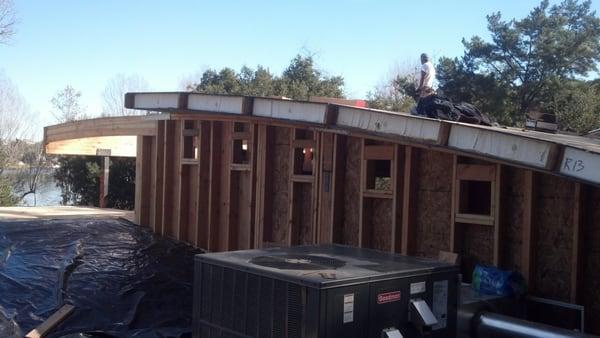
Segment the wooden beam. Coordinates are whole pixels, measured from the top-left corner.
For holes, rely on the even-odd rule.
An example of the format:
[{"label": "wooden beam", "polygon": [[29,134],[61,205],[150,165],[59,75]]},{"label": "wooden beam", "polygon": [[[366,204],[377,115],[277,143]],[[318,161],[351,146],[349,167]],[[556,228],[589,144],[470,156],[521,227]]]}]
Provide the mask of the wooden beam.
[{"label": "wooden beam", "polygon": [[364,147],[364,160],[391,160],[394,158],[395,146],[393,145],[368,145]]},{"label": "wooden beam", "polygon": [[497,169],[497,165],[486,165],[464,164],[457,164],[457,179],[461,180],[478,181],[495,181],[497,178],[496,173]]},{"label": "wooden beam", "polygon": [[495,164],[495,178],[492,184],[492,203],[491,208],[493,215],[494,222],[493,224],[494,228],[493,243],[493,263],[495,266],[499,266],[500,260],[500,244],[501,240],[500,217],[500,211],[501,189],[501,168],[502,168],[500,164]]},{"label": "wooden beam", "polygon": [[219,206],[221,187],[221,163],[222,153],[221,149],[222,137],[222,123],[217,121],[211,121],[210,154],[210,171],[209,194],[209,208],[208,212],[209,224],[209,230],[208,251],[215,251],[219,249],[219,239],[220,233],[219,224]]},{"label": "wooden beam", "polygon": [[210,159],[211,155],[210,150],[210,142],[211,137],[210,122],[204,121],[198,121],[199,125],[199,137],[198,154],[199,162],[198,173],[199,178],[198,181],[199,185],[197,190],[193,193],[197,194],[198,205],[197,206],[197,218],[195,240],[195,246],[205,249],[208,249],[210,236],[209,217],[209,203],[210,195],[208,194],[210,187]]},{"label": "wooden beam", "polygon": [[405,255],[413,254],[414,250],[416,230],[416,213],[415,209],[416,201],[416,186],[415,182],[417,178],[416,173],[416,163],[417,149],[409,146],[405,146],[403,159],[404,159],[402,186],[402,220],[401,243],[401,253]]},{"label": "wooden beam", "polygon": [[457,237],[456,220],[456,216],[457,204],[459,200],[460,186],[457,177],[457,173],[458,157],[455,153],[453,156],[452,183],[451,209],[450,230],[450,251],[453,252],[458,253]]},{"label": "wooden beam", "polygon": [[[397,144],[393,144],[393,148],[394,154],[390,170],[390,174],[392,178],[393,183],[392,187],[393,193],[390,238],[390,252],[396,252],[401,250],[401,236],[402,230],[401,228],[402,220],[398,221],[397,213],[399,209],[402,210],[402,205],[399,205],[403,195],[403,177],[400,177],[401,171],[399,170],[400,166],[405,166],[403,161],[404,157],[401,151],[403,148]],[[398,230],[398,224],[400,224],[400,230]]]},{"label": "wooden beam", "polygon": [[59,310],[54,313],[43,322],[25,336],[27,338],[40,338],[46,335],[55,327],[70,315],[74,310],[74,306],[69,304],[64,304]]},{"label": "wooden beam", "polygon": [[359,217],[358,242],[358,246],[361,247],[366,244],[364,239],[365,233],[364,229],[365,207],[364,197],[363,195],[365,190],[366,180],[366,162],[364,158],[365,139],[361,139],[360,159],[360,163],[359,197]]},{"label": "wooden beam", "polygon": [[256,141],[257,139],[256,156],[256,184],[255,215],[254,248],[262,248],[264,239],[265,219],[266,210],[265,209],[265,201],[267,173],[266,163],[267,157],[267,126],[263,124],[257,125],[257,134]]},{"label": "wooden beam", "polygon": [[175,129],[175,125],[176,121],[165,121],[165,134],[163,150],[164,151],[163,160],[163,180],[162,184],[163,194],[162,231],[163,236],[171,235],[173,223],[172,224],[174,206],[173,199],[173,192],[174,188],[173,183],[173,177],[176,173],[174,165],[175,157],[178,153],[174,151],[176,130]]},{"label": "wooden beam", "polygon": [[163,197],[164,193],[165,146],[166,139],[165,134],[166,126],[165,121],[157,121],[156,144],[156,156],[154,164],[154,170],[156,178],[153,182],[153,188],[155,191],[154,198],[155,202],[154,215],[154,231],[158,234],[164,234],[163,223],[164,201]]},{"label": "wooden beam", "polygon": [[524,172],[523,192],[524,190],[523,211],[522,237],[521,260],[521,271],[527,282],[530,293],[535,290],[534,281],[534,258],[533,249],[535,241],[534,218],[533,219],[535,204],[535,175],[533,171],[529,170]]},{"label": "wooden beam", "polygon": [[334,166],[335,138],[334,134],[324,132],[321,136],[320,153],[321,159],[319,162],[319,167],[320,179],[317,188],[319,195],[319,204],[318,202],[319,215],[317,223],[318,233],[317,243],[332,243],[334,205]]},{"label": "wooden beam", "polygon": [[584,232],[583,225],[583,211],[584,207],[581,205],[585,202],[584,193],[584,186],[580,183],[574,183],[574,193],[573,216],[573,240],[571,260],[570,296],[571,303],[581,303],[580,293],[583,267],[583,236]]}]

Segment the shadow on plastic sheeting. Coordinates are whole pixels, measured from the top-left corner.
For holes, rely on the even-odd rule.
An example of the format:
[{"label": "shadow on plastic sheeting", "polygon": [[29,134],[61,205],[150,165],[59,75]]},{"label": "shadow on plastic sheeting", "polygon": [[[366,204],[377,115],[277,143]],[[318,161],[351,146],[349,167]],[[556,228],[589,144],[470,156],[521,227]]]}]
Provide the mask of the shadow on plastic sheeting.
[{"label": "shadow on plastic sheeting", "polygon": [[193,264],[193,255],[200,252],[189,246],[153,235],[148,228],[136,226],[124,220],[108,219],[83,219],[79,220],[61,220],[0,222],[0,337],[19,337],[35,327],[66,303],[74,304],[76,310],[62,323],[46,337],[188,337],[191,332]]}]

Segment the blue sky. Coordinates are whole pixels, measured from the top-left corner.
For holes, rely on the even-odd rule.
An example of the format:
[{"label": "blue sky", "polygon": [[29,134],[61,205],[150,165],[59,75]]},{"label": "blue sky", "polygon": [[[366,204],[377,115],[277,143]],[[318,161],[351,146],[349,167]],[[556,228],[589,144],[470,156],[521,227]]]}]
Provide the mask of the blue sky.
[{"label": "blue sky", "polygon": [[18,87],[33,111],[40,113],[40,125],[52,124],[50,98],[60,89],[69,84],[82,92],[82,102],[90,115],[99,113],[102,105],[101,94],[110,78],[119,73],[140,75],[147,80],[152,90],[178,90],[183,79],[200,73],[207,68],[234,67],[263,65],[279,74],[295,55],[305,50],[313,52],[319,67],[331,75],[340,75],[345,78],[347,95],[356,98],[364,97],[395,65],[417,62],[419,54],[424,51],[434,56],[459,56],[464,51],[460,39],[474,35],[487,36],[485,15],[500,10],[506,18],[522,18],[540,1],[520,0],[494,1],[490,0],[444,1],[366,1],[362,0],[328,1],[115,1],[54,0],[50,1],[14,0],[19,18],[18,31],[10,45],[0,45],[0,68]]}]

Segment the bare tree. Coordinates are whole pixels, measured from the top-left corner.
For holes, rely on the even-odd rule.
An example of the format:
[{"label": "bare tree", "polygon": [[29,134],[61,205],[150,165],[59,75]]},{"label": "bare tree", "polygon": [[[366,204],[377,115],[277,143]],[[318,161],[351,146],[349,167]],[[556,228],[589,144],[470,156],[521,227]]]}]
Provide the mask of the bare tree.
[{"label": "bare tree", "polygon": [[103,99],[103,109],[102,116],[109,116],[138,115],[143,113],[142,111],[131,109],[126,109],[124,105],[124,96],[126,92],[147,91],[149,86],[146,80],[142,77],[138,75],[133,75],[117,74],[107,82],[107,84],[102,95]]},{"label": "bare tree", "polygon": [[84,108],[80,104],[81,92],[76,90],[72,86],[68,85],[61,90],[59,90],[51,100],[53,107],[52,113],[58,122],[69,122],[86,118],[85,112]]},{"label": "bare tree", "polygon": [[15,28],[17,20],[16,17],[14,7],[12,0],[0,0],[0,43],[5,44],[9,42],[15,33]]},{"label": "bare tree", "polygon": [[0,175],[6,166],[19,161],[20,155],[19,141],[30,138],[32,129],[36,127],[29,108],[24,98],[19,92],[17,87],[2,73],[0,73]]}]

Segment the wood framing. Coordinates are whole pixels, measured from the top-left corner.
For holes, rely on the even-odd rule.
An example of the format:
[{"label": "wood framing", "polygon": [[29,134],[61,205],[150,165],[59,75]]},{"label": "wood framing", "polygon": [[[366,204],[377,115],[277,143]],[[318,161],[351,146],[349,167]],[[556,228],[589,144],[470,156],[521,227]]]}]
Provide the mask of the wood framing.
[{"label": "wood framing", "polygon": [[[183,241],[210,252],[274,246],[332,242],[435,258],[448,251],[458,254],[463,275],[467,281],[475,264],[486,264],[519,271],[525,276],[531,294],[586,304],[588,293],[600,300],[589,280],[595,276],[598,251],[596,219],[600,193],[600,144],[599,140],[569,135],[547,134],[510,128],[484,127],[412,116],[407,114],[334,104],[330,101],[304,102],[273,98],[258,98],[187,93],[130,93],[127,107],[162,112],[158,114],[117,119],[101,119],[47,127],[45,143],[48,153],[73,153],[91,155],[110,149],[114,155],[135,142],[136,170],[136,222],[151,227],[156,233]],[[117,144],[126,138],[134,142]],[[600,310],[592,309],[594,315],[600,316]]]}]

